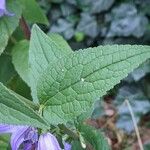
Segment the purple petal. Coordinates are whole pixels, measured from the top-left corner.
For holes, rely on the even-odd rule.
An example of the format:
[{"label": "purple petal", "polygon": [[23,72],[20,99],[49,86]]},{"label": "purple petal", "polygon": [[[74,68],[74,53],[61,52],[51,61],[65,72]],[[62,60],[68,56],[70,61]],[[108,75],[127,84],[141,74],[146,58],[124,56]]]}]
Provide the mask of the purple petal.
[{"label": "purple petal", "polygon": [[0,0],[0,9],[5,10],[6,8],[6,0]]},{"label": "purple petal", "polygon": [[4,16],[5,14],[5,10],[4,9],[0,9],[0,17]]},{"label": "purple petal", "polygon": [[32,143],[31,142],[28,142],[24,143],[24,150],[32,150]]},{"label": "purple petal", "polygon": [[6,1],[4,0],[0,0],[0,17],[4,16],[6,11]]},{"label": "purple petal", "polygon": [[71,145],[69,143],[65,143],[64,146],[64,150],[71,150]]},{"label": "purple petal", "polygon": [[14,16],[14,14],[8,11],[7,12],[6,5],[6,0],[0,0],[0,17],[5,16],[3,15],[10,16]]},{"label": "purple petal", "polygon": [[26,141],[28,142],[24,142],[24,146],[23,149],[26,150],[35,150],[37,147],[37,143],[33,143],[30,141]]},{"label": "purple petal", "polygon": [[16,130],[16,126],[12,125],[10,125],[0,124],[0,134],[9,133],[11,133],[15,131]]},{"label": "purple petal", "polygon": [[26,132],[25,135],[24,140],[27,141],[32,141],[30,142],[34,143],[38,141],[38,133],[37,129],[30,127],[29,127]]},{"label": "purple petal", "polygon": [[47,134],[42,134],[39,139],[38,146],[38,150],[61,150],[61,149],[57,140],[55,136],[50,133],[45,133]]},{"label": "purple petal", "polygon": [[26,134],[26,130],[27,131],[29,127],[18,127],[17,130],[14,131],[11,137],[11,144],[12,150],[18,150],[19,146],[24,142],[24,138]]}]

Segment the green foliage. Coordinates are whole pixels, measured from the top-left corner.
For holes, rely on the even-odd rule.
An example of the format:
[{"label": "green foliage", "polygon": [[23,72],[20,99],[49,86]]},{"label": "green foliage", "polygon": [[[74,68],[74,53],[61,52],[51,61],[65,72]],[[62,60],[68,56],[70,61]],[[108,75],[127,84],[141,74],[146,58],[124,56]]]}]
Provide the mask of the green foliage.
[{"label": "green foliage", "polygon": [[[38,102],[37,94],[36,89],[37,81],[39,77],[44,71],[47,67],[49,63],[52,63],[57,60],[69,53],[71,53],[71,50],[68,45],[66,49],[66,42],[65,44],[64,40],[58,41],[54,40],[52,36],[52,38],[46,35],[35,25],[34,25],[32,29],[31,39],[29,51],[29,63],[31,72],[30,73],[30,84],[32,92],[33,100],[36,102]],[[60,39],[60,37],[58,36],[56,37]]]},{"label": "green foliage", "polygon": [[35,0],[21,0],[23,5],[23,15],[25,18],[27,20],[31,23],[41,23],[47,25],[49,25],[49,23],[45,15],[42,10],[39,6]]},{"label": "green foliage", "polygon": [[2,84],[0,82],[0,123],[10,124],[21,125],[27,125],[44,128],[48,126],[47,125],[45,121],[35,112],[29,107],[32,107],[32,101],[30,106],[29,101],[19,95],[16,94],[12,91],[8,89]]},{"label": "green foliage", "polygon": [[72,144],[72,150],[84,150],[81,146],[80,142],[78,141],[73,141]]},{"label": "green foliage", "polygon": [[30,85],[29,76],[29,70],[28,57],[29,41],[25,40],[23,40],[19,42],[14,46],[12,53],[12,61],[14,65],[16,70],[22,79],[29,85]]},{"label": "green foliage", "polygon": [[58,34],[54,33],[50,33],[49,36],[55,43],[57,43],[58,46],[63,50],[65,51],[62,53],[67,53],[65,54],[71,53],[72,49],[71,48],[68,44],[67,41],[65,41],[63,37]]},{"label": "green foliage", "polygon": [[9,139],[10,141],[9,135],[4,135],[6,136],[2,135],[4,136],[0,136],[0,149],[4,150],[8,150],[7,149],[9,145]]},{"label": "green foliage", "polygon": [[22,9],[20,4],[19,1],[9,0],[8,1],[8,10],[9,10],[15,14],[13,17],[9,17],[7,16],[0,18],[0,34],[1,32],[0,39],[0,54],[2,53],[7,45],[9,38],[18,25],[20,17],[21,17]]},{"label": "green foliage", "polygon": [[95,129],[87,125],[82,125],[84,124],[80,125],[79,129],[82,135],[88,143],[90,143],[94,150],[110,150],[110,146],[109,148],[108,143],[103,134]]},{"label": "green foliage", "polygon": [[13,65],[11,61],[12,61],[11,58],[11,56],[6,54],[2,54],[0,57],[0,80],[3,84],[7,84],[7,81],[11,79],[9,78],[13,78],[11,77],[14,76],[15,72],[16,73],[14,69]]},{"label": "green foliage", "polygon": [[21,79],[19,75],[16,75],[10,79],[7,83],[7,87],[12,90],[16,92],[18,94],[28,99],[32,100],[31,93],[30,89],[25,82]]},{"label": "green foliage", "polygon": [[63,123],[73,119],[77,116],[91,107],[95,99],[102,96],[115,85],[119,83],[122,78],[126,77],[128,73],[138,66],[139,64],[144,62],[149,57],[150,53],[149,46],[123,45],[115,45],[111,46],[101,46],[93,48],[89,48],[84,50],[80,50],[67,56],[62,59],[49,65],[47,69],[43,73],[38,82],[37,91],[38,89],[38,97],[41,105],[44,105],[43,115],[49,122],[54,124]]}]

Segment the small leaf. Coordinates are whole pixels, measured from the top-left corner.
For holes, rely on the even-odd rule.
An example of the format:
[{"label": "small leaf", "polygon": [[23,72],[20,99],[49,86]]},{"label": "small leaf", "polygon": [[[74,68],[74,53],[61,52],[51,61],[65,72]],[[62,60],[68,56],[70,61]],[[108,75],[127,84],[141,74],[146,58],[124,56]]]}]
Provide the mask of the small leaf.
[{"label": "small leaf", "polygon": [[[71,53],[72,52],[68,46],[67,49],[65,45],[64,44],[64,42],[58,41],[57,41],[43,33],[37,25],[34,25],[32,29],[31,39],[29,51],[29,65],[31,66],[30,71],[31,71],[30,78],[30,84],[32,92],[33,100],[37,103],[38,101],[36,89],[37,81],[39,77],[47,67],[49,63],[51,63]],[[63,44],[64,46],[62,46]]]},{"label": "small leaf", "polygon": [[11,61],[12,61],[11,58],[11,56],[10,55],[2,54],[0,57],[0,82],[1,82],[6,85],[6,84],[11,78],[13,76],[16,74],[15,70]]},{"label": "small leaf", "polygon": [[[1,83],[0,84],[0,123],[8,124],[21,125],[27,125],[36,127],[45,128],[47,127],[47,123],[37,114],[29,107],[29,103],[26,103],[23,97],[19,96],[12,91],[8,89]],[[34,105],[33,103],[32,105]]]},{"label": "small leaf", "polygon": [[16,70],[22,79],[29,85],[30,85],[29,74],[29,68],[28,59],[29,45],[29,41],[25,40],[23,40],[19,42],[14,46],[12,53],[12,61],[14,65]]},{"label": "small leaf", "polygon": [[7,16],[0,18],[0,34],[1,32],[0,41],[0,56],[1,54],[4,50],[7,45],[9,38],[18,25],[19,24],[19,20],[21,16],[22,10],[21,6],[20,5],[17,1],[11,0],[10,0],[7,2],[8,6],[7,6],[9,11],[15,14],[15,15],[11,17]]},{"label": "small leaf", "polygon": [[38,82],[38,87],[37,85],[38,93],[38,97],[41,104],[45,106],[43,112],[43,114],[47,121],[53,124],[64,123],[68,121],[73,119],[90,108],[95,100],[97,98],[102,96],[115,85],[119,83],[121,79],[127,76],[129,72],[130,72],[140,64],[150,57],[150,46],[124,45],[113,45],[111,46],[101,46],[93,48],[89,48],[85,50],[80,50],[61,59],[56,63],[50,64],[41,77]]},{"label": "small leaf", "polygon": [[10,79],[7,83],[7,87],[15,92],[20,95],[30,100],[32,100],[31,93],[30,89],[27,85],[19,76],[20,75],[16,75]]},{"label": "small leaf", "polygon": [[21,0],[24,7],[23,11],[23,15],[27,21],[29,21],[31,23],[43,23],[41,24],[49,25],[49,22],[46,17],[44,13],[35,0]]},{"label": "small leaf", "polygon": [[91,145],[94,149],[95,150],[110,150],[110,148],[106,139],[102,133],[92,127],[91,127],[87,125],[80,125],[80,128],[79,129],[81,133],[88,143],[92,144]]}]

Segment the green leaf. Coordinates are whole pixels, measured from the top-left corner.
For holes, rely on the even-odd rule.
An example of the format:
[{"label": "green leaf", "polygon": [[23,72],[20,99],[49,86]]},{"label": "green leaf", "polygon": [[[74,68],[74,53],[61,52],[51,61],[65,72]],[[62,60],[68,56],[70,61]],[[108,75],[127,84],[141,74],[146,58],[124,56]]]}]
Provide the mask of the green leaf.
[{"label": "green leaf", "polygon": [[20,17],[21,17],[22,9],[20,5],[17,1],[12,0],[8,0],[7,4],[9,5],[7,7],[9,11],[15,14],[15,15],[11,17],[7,16],[0,18],[0,34],[1,32],[0,39],[0,55],[4,50],[7,45],[8,41],[8,40],[11,35],[16,28],[18,26]]},{"label": "green leaf", "polygon": [[66,54],[68,54],[73,50],[71,48],[66,41],[61,35],[54,33],[50,33],[49,36],[55,43],[57,43],[58,46],[63,50],[65,50]]},{"label": "green leaf", "polygon": [[[16,94],[12,91],[8,89],[1,83],[0,84],[0,123],[8,124],[21,125],[27,125],[36,127],[45,128],[47,127],[47,123],[35,112],[29,107],[29,103],[25,102],[25,98],[22,97]],[[27,99],[26,101],[28,101]],[[34,105],[33,103],[32,105]]]},{"label": "green leaf", "polygon": [[1,135],[0,138],[0,149],[5,150],[7,150],[9,146],[9,143],[10,139],[9,135]]},{"label": "green leaf", "polygon": [[47,25],[49,25],[49,22],[46,17],[44,13],[40,7],[35,0],[21,0],[24,7],[23,11],[23,15],[27,21],[29,21],[31,23],[41,23]]},{"label": "green leaf", "polygon": [[61,59],[55,63],[50,64],[39,80],[37,88],[38,90],[38,96],[40,104],[44,105],[43,114],[47,121],[54,124],[62,123],[66,123],[67,121],[72,120],[77,116],[89,109],[97,98],[102,96],[115,85],[119,83],[121,79],[127,76],[129,72],[130,72],[140,64],[150,57],[150,46],[124,45],[113,45],[111,46],[101,46],[93,48],[89,48],[85,50],[80,50]]},{"label": "green leaf", "polygon": [[53,62],[59,59],[72,52],[69,48],[65,49],[64,49],[59,45],[64,45],[62,41],[62,44],[57,44],[60,42],[58,41],[57,41],[43,33],[40,28],[36,25],[34,25],[32,29],[31,39],[29,51],[29,56],[30,74],[30,84],[32,92],[33,99],[36,103],[38,102],[37,93],[36,89],[37,81],[39,77],[44,71],[47,68],[48,64]]},{"label": "green leaf", "polygon": [[6,84],[10,78],[16,74],[15,70],[14,69],[13,65],[11,61],[11,56],[6,54],[2,54],[0,57],[0,82],[3,82],[1,83]]},{"label": "green leaf", "polygon": [[86,150],[82,148],[80,142],[78,141],[73,141],[71,150]]},{"label": "green leaf", "polygon": [[94,150],[110,150],[110,148],[106,139],[102,133],[92,127],[91,127],[87,125],[81,125],[79,130],[80,130],[81,133],[85,140],[89,143],[90,143]]},{"label": "green leaf", "polygon": [[29,45],[29,41],[25,40],[23,40],[19,42],[14,46],[12,53],[12,61],[14,65],[16,70],[22,79],[29,85],[30,85],[29,74],[29,68],[28,59]]},{"label": "green leaf", "polygon": [[10,79],[7,83],[7,87],[15,92],[20,95],[28,99],[32,100],[31,93],[30,89],[27,85],[19,76],[20,75],[16,75]]}]

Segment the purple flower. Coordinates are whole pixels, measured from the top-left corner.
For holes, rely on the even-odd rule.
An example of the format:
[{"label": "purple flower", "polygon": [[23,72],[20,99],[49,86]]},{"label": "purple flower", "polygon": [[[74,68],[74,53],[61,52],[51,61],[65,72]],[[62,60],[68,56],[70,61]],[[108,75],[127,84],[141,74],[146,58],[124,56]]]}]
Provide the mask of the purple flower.
[{"label": "purple flower", "polygon": [[38,146],[38,150],[61,150],[61,149],[57,140],[55,136],[50,133],[45,133],[47,134],[43,134],[39,137]]},{"label": "purple flower", "polygon": [[[22,145],[24,150],[61,150],[61,148],[56,138],[53,134],[49,133],[50,132],[40,135],[39,140],[38,139],[38,134],[37,129],[27,126],[22,126],[6,125],[2,125],[1,123],[0,128],[0,134],[9,133],[11,133],[11,144],[12,150],[18,150],[20,146],[21,145]],[[64,146],[64,150],[71,150],[71,145],[67,143],[65,143]]]},{"label": "purple flower", "polygon": [[6,5],[6,0],[0,0],[0,17],[5,16],[3,15],[9,16],[13,16],[14,14],[9,12],[8,10],[7,12]]},{"label": "purple flower", "polygon": [[64,150],[71,150],[71,145],[69,143],[65,143],[64,146]]},{"label": "purple flower", "polygon": [[[13,150],[18,150],[21,144],[24,143],[24,150],[29,150],[33,149],[34,146],[35,148],[38,140],[38,137],[37,130],[34,128],[26,126],[22,126],[6,125],[0,125],[0,134],[9,133],[13,134],[11,136],[11,143],[10,141],[12,149]],[[30,145],[30,149],[27,149],[27,147],[29,147]]]}]

